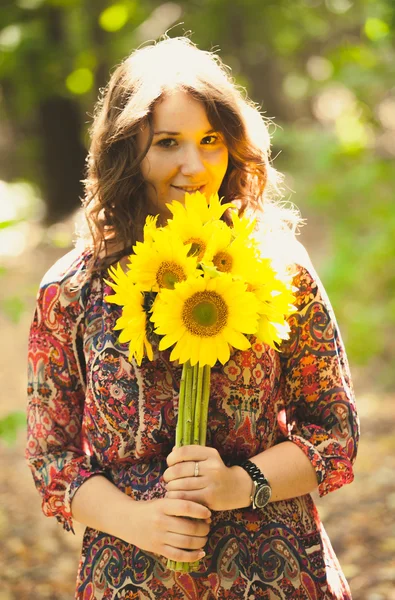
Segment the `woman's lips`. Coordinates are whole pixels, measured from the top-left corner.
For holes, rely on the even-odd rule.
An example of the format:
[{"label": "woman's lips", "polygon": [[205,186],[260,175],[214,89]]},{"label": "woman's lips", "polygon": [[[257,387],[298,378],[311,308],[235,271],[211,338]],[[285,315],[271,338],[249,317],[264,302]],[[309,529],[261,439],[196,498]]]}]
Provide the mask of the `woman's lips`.
[{"label": "woman's lips", "polygon": [[171,185],[171,187],[184,193],[188,192],[189,193],[193,193],[197,191],[198,191],[201,193],[203,193],[205,188],[205,185],[200,186],[195,188],[184,188],[180,186],[177,186]]}]

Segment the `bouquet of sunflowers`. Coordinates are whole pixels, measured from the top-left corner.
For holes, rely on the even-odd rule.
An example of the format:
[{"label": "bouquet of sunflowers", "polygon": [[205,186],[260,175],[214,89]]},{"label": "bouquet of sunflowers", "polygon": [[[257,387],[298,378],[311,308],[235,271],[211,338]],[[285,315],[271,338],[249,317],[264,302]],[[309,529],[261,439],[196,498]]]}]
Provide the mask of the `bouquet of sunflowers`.
[{"label": "bouquet of sunflowers", "polygon": [[[116,293],[105,300],[123,306],[122,315],[117,321],[116,329],[121,331],[119,338],[121,343],[129,342],[129,360],[135,359],[139,366],[144,356],[153,361],[153,343],[157,343],[160,351],[173,347],[169,358],[183,365],[179,395],[179,403],[176,433],[176,446],[195,444],[205,445],[206,439],[211,367],[218,361],[223,364],[229,361],[231,349],[247,350],[250,346],[251,336],[274,348],[289,336],[289,326],[285,318],[295,310],[290,277],[275,271],[270,259],[261,255],[258,243],[253,234],[255,221],[239,216],[232,204],[222,204],[217,194],[208,199],[199,192],[191,194],[186,193],[184,205],[176,201],[167,205],[172,215],[164,227],[157,226],[157,217],[148,217],[145,224],[143,242],[137,242],[130,257],[126,273],[119,264],[109,270],[113,282],[107,281]],[[197,566],[169,561],[168,566],[176,570],[191,570]],[[232,226],[228,226],[221,218],[226,209],[231,209]]]}]

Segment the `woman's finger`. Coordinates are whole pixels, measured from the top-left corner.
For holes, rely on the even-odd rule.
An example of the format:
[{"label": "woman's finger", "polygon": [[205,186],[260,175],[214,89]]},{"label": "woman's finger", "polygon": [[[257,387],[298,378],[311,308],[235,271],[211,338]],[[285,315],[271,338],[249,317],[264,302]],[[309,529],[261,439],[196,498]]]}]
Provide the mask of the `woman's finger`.
[{"label": "woman's finger", "polygon": [[170,532],[166,536],[166,544],[172,546],[176,548],[180,548],[186,550],[194,550],[201,549],[207,542],[207,536],[192,536],[186,535]]},{"label": "woman's finger", "polygon": [[177,490],[178,491],[167,491],[165,498],[176,500],[184,500],[193,502],[198,503],[207,507],[207,503],[205,499],[202,491],[200,490],[181,491]]},{"label": "woman's finger", "polygon": [[197,473],[196,478],[201,478],[205,471],[207,472],[207,461],[190,461],[184,462],[177,463],[165,470],[163,474],[164,481],[167,482],[177,479],[195,477],[195,473]]},{"label": "woman's finger", "polygon": [[162,551],[163,556],[171,560],[179,562],[193,562],[197,561],[201,559],[205,556],[205,552],[202,549],[198,550],[185,550],[168,545],[164,545]]},{"label": "woman's finger", "polygon": [[195,445],[186,445],[188,446],[177,447],[173,448],[172,452],[168,455],[167,459],[167,463],[169,467],[177,463],[191,461],[204,461],[210,459],[208,458],[219,456],[219,454],[217,450],[213,448],[205,446]]},{"label": "woman's finger", "polygon": [[204,537],[208,535],[209,531],[209,524],[207,521],[199,520],[188,519],[173,517],[169,517],[166,523],[167,531],[184,535],[199,537]]},{"label": "woman's finger", "polygon": [[194,501],[180,499],[180,500],[169,499],[165,498],[163,510],[166,515],[171,516],[179,516],[191,518],[202,519],[204,520],[211,517],[211,511],[205,506],[204,506],[198,502]]},{"label": "woman's finger", "polygon": [[199,490],[203,489],[207,486],[207,482],[206,478],[202,477],[185,477],[187,478],[174,479],[168,482],[166,486],[167,491],[173,491],[180,490],[178,491],[187,490]]}]

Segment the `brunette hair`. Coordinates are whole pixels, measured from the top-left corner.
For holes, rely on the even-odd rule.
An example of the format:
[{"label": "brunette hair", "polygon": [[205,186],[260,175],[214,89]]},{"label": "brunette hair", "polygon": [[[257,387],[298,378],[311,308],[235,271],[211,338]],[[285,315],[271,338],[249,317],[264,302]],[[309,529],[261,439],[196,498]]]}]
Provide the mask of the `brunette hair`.
[{"label": "brunette hair", "polygon": [[[201,50],[187,37],[169,38],[165,35],[163,40],[137,49],[115,69],[95,108],[93,124],[90,129],[91,145],[87,161],[84,206],[86,218],[90,230],[89,243],[93,250],[94,258],[104,255],[104,263],[111,263],[130,252],[136,241],[141,239],[145,219],[148,213],[146,185],[139,167],[153,140],[152,119],[154,107],[166,94],[180,89],[203,103],[209,121],[213,128],[222,134],[229,153],[228,167],[218,194],[227,201],[236,201],[240,215],[247,209],[267,216],[272,228],[295,230],[300,221],[296,207],[281,205],[276,201],[281,197],[280,184],[282,177],[270,163],[270,138],[265,118],[261,115],[257,106],[249,99],[244,90],[235,84],[228,69],[215,53]],[[138,152],[136,135],[146,124],[149,128],[150,136],[144,152]]]}]

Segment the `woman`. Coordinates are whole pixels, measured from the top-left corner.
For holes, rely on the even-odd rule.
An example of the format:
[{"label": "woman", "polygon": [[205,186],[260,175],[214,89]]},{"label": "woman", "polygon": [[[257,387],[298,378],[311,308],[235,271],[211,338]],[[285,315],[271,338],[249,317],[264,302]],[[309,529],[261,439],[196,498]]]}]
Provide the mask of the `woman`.
[{"label": "woman", "polygon": [[[138,50],[116,69],[95,113],[87,172],[85,206],[92,236],[83,249],[70,252],[47,273],[41,285],[29,343],[28,461],[47,516],[55,516],[66,530],[73,530],[73,519],[86,525],[77,580],[76,599],[188,598],[193,599],[352,598],[310,494],[315,488],[321,496],[351,481],[359,430],[346,355],[330,304],[307,255],[293,235],[298,216],[274,202],[279,176],[269,162],[269,135],[257,108],[240,92],[217,57],[197,49],[188,39],[177,37]],[[163,225],[170,214],[165,204],[198,189],[209,197],[213,192],[260,217],[263,242],[278,262],[293,270],[297,311],[289,318],[292,333],[279,352],[256,342],[247,351],[235,351],[226,365],[213,367],[207,445],[174,448],[180,369],[169,361],[169,352],[156,352],[153,361],[129,362],[127,345],[119,343],[114,327],[121,310],[103,299],[113,291],[104,280],[108,266],[120,260],[122,266],[142,232],[146,215],[157,215]],[[167,559],[200,563],[200,570],[188,574],[167,570]]]}]

